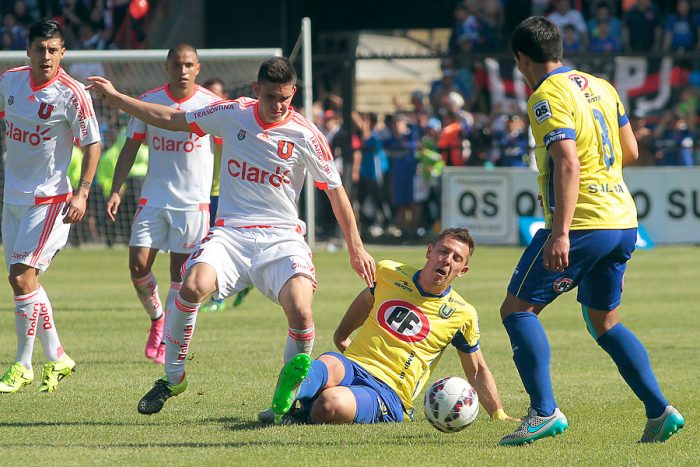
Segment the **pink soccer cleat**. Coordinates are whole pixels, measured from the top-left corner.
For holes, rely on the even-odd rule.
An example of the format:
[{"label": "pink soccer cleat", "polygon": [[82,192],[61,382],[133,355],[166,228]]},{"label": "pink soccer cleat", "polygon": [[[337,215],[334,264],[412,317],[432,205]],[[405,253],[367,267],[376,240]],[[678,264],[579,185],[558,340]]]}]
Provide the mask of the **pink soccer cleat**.
[{"label": "pink soccer cleat", "polygon": [[155,359],[157,356],[159,346],[162,340],[165,317],[164,313],[160,318],[156,320],[152,320],[148,338],[145,348],[145,356],[150,359]]}]

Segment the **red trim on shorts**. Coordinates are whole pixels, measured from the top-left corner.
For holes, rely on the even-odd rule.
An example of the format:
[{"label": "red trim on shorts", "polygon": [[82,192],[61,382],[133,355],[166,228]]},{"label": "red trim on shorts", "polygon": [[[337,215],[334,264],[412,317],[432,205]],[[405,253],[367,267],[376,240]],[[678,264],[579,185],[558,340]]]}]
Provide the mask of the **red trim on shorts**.
[{"label": "red trim on shorts", "polygon": [[319,189],[324,191],[329,189],[328,184],[327,182],[322,182],[314,181],[314,186]]},{"label": "red trim on shorts", "polygon": [[196,134],[201,137],[206,136],[206,134],[199,126],[196,122],[189,122],[188,124],[195,134]]},{"label": "red trim on shorts", "polygon": [[73,193],[69,192],[64,194],[51,196],[47,197],[35,197],[35,205],[41,205],[54,204],[64,202],[71,198]]},{"label": "red trim on shorts", "polygon": [[138,141],[142,141],[146,139],[146,135],[145,131],[144,133],[135,132],[131,138],[133,140]]},{"label": "red trim on shorts", "polygon": [[200,203],[199,206],[199,210],[202,211],[207,211],[208,213],[210,204],[208,203]]},{"label": "red trim on shorts", "polygon": [[46,244],[49,238],[61,208],[60,204],[51,204],[48,210],[47,216],[44,221],[44,225],[38,243],[37,247],[32,254],[32,258],[29,265],[31,267],[35,267]]},{"label": "red trim on shorts", "polygon": [[315,329],[314,329],[310,332],[302,334],[298,333],[292,331],[292,329],[288,329],[288,334],[293,340],[302,341],[309,341],[314,339],[315,337]]},{"label": "red trim on shorts", "polygon": [[218,136],[214,136],[213,140],[215,144],[221,145],[222,143],[223,145],[223,138]]},{"label": "red trim on shorts", "polygon": [[145,206],[147,203],[147,198],[140,198],[138,204],[138,206]]},{"label": "red trim on shorts", "polygon": [[5,114],[5,112],[3,111],[1,112],[0,113],[0,119],[4,118]]}]

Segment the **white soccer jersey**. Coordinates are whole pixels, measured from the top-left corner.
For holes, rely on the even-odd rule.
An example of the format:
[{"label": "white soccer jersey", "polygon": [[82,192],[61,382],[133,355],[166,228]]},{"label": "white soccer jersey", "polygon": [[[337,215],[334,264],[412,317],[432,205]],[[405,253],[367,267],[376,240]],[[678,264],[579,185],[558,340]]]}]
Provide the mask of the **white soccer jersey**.
[{"label": "white soccer jersey", "polygon": [[342,184],[326,139],[314,125],[292,109],[283,121],[267,125],[260,120],[258,114],[258,101],[250,98],[240,98],[233,101],[220,102],[202,109],[187,112],[186,118],[192,129],[199,135],[210,134],[221,135],[224,141],[222,158],[220,195],[216,224],[236,227],[255,226],[274,226],[296,229],[305,233],[305,225],[298,217],[297,202],[304,182],[305,170],[309,170],[317,187],[325,190],[338,188]]},{"label": "white soccer jersey", "polygon": [[91,99],[83,84],[70,77],[63,69],[59,68],[57,75],[48,82],[39,86],[34,86],[30,66],[24,66],[7,70],[0,78],[0,118],[5,117],[5,140],[7,151],[5,170],[4,203],[21,205],[47,204],[66,200],[73,193],[67,174],[72,152],[74,138],[81,147],[100,141],[99,129]]},{"label": "white soccer jersey", "polygon": [[[149,148],[149,163],[147,175],[141,193],[141,201],[148,206],[180,210],[196,210],[204,206],[208,207],[213,174],[213,156],[211,140],[208,135],[198,135],[189,132],[171,131],[148,125],[142,121],[132,117],[127,128],[127,136],[135,140],[145,141]],[[142,94],[139,98],[145,102],[159,104],[185,111],[201,108],[221,99],[203,87],[196,86],[194,94],[188,98],[179,101],[172,96],[167,84]],[[215,141],[220,143],[220,139],[216,136]]]}]

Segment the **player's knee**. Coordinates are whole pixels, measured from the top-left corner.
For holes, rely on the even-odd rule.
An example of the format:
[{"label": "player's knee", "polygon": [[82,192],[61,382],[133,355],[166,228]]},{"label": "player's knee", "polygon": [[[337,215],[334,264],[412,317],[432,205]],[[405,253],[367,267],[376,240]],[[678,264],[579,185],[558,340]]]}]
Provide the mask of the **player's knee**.
[{"label": "player's knee", "polygon": [[203,274],[194,269],[186,275],[181,289],[180,290],[180,295],[186,300],[196,303],[202,302],[207,297],[213,293],[216,289],[216,277],[208,274]]},{"label": "player's knee", "polygon": [[18,267],[16,268],[14,264],[10,269],[10,272],[8,276],[8,281],[15,295],[24,295],[38,289],[38,283],[36,275],[31,273],[32,269]]},{"label": "player's knee", "polygon": [[137,279],[143,278],[150,272],[150,268],[148,266],[137,261],[129,261],[129,267],[130,273],[132,278]]},{"label": "player's knee", "polygon": [[354,411],[350,412],[350,405],[341,392],[330,390],[324,390],[318,397],[314,403],[312,409],[311,418],[314,423],[351,423],[354,418]]}]

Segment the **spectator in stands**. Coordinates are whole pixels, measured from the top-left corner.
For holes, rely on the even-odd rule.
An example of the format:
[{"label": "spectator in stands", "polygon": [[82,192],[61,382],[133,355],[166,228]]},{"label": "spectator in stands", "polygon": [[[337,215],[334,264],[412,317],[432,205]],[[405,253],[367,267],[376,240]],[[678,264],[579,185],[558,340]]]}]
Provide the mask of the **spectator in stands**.
[{"label": "spectator in stands", "polygon": [[635,161],[631,162],[631,165],[644,166],[650,166],[656,164],[654,143],[653,138],[653,133],[647,124],[647,120],[642,114],[638,113],[629,118],[636,139],[638,144],[639,158]]},{"label": "spectator in stands", "polygon": [[39,12],[37,8],[35,8],[30,11],[27,7],[26,1],[20,0],[15,0],[13,8],[13,12],[18,25],[26,28],[34,21],[40,17]]},{"label": "spectator in stands", "polygon": [[416,207],[413,194],[413,183],[416,172],[416,160],[415,155],[418,143],[416,134],[409,128],[407,115],[395,113],[389,126],[391,130],[389,138],[384,143],[384,148],[390,160],[391,192],[391,203],[395,210],[395,215],[397,224],[404,234],[414,232],[416,227]]},{"label": "spectator in stands", "polygon": [[443,122],[443,126],[438,139],[438,148],[446,165],[451,166],[464,166],[470,155],[470,150],[469,141],[463,137],[463,131],[462,120],[457,112],[453,111],[449,111],[445,115]]},{"label": "spectator in stands", "polygon": [[[477,17],[482,25],[480,33],[483,44],[480,48],[484,51],[496,51],[500,50],[502,42],[502,34],[505,18],[503,7],[499,0],[476,0]],[[475,0],[466,0],[470,2]]]},{"label": "spectator in stands", "polygon": [[612,35],[610,31],[610,23],[604,19],[599,19],[597,23],[596,36],[592,37],[589,46],[589,52],[598,53],[608,53],[608,54],[621,52],[622,46],[620,39]]},{"label": "spectator in stands", "polygon": [[438,139],[442,125],[439,119],[431,118],[427,123],[416,154],[418,169],[417,183],[413,185],[417,201],[421,207],[419,211],[420,220],[417,233],[420,237],[432,231],[435,224],[440,218],[441,207],[440,190],[440,181],[443,168],[445,164],[438,149]]},{"label": "spectator in stands", "polygon": [[529,149],[527,127],[523,118],[516,114],[512,114],[507,118],[505,130],[493,133],[493,140],[494,146],[497,150],[497,157],[494,162],[496,166],[503,167],[529,167]]},{"label": "spectator in stands", "polygon": [[387,194],[387,173],[389,169],[389,162],[383,147],[382,136],[380,130],[378,117],[376,113],[370,113],[362,119],[362,143],[360,157],[353,160],[352,181],[357,185],[357,197],[359,212],[360,227],[363,237],[368,234],[372,237],[378,237],[392,222],[392,216]]},{"label": "spectator in stands", "polygon": [[27,28],[17,24],[14,14],[15,13],[9,12],[3,16],[3,25],[0,29],[0,33],[3,37],[3,50],[25,50],[27,47]]},{"label": "spectator in stands", "polygon": [[606,1],[601,1],[595,5],[594,14],[588,21],[589,36],[592,41],[598,38],[600,34],[599,26],[601,22],[605,23],[607,28],[606,36],[614,38],[621,43],[622,41],[622,29],[620,19],[614,16],[611,4]]},{"label": "spectator in stands", "polygon": [[578,54],[582,51],[580,43],[578,39],[575,27],[571,24],[565,24],[562,29],[562,36],[563,52],[566,56]]},{"label": "spectator in stands", "polygon": [[577,40],[581,43],[581,47],[585,50],[588,43],[588,30],[585,21],[581,12],[575,9],[571,8],[570,0],[556,0],[555,5],[555,10],[546,17],[559,28],[561,34],[563,35],[564,31],[564,26],[569,25],[573,25],[576,31]]},{"label": "spectator in stands", "polygon": [[450,37],[448,41],[448,52],[452,54],[460,53],[459,40],[465,34],[466,24],[465,24],[470,15],[468,9],[464,3],[461,2],[456,4],[453,11],[454,23]]},{"label": "spectator in stands", "polygon": [[686,117],[670,110],[665,112],[654,131],[655,156],[657,165],[668,166],[692,166],[693,162],[694,134],[689,130]]},{"label": "spectator in stands", "polygon": [[624,19],[624,23],[625,27],[623,31],[624,47],[626,51],[637,52],[647,52],[660,50],[661,42],[661,22],[660,15],[656,7],[651,0],[637,0],[637,2],[627,13]]},{"label": "spectator in stands", "polygon": [[663,48],[664,51],[691,51],[697,49],[699,45],[700,31],[700,23],[697,16],[690,11],[690,6],[688,0],[679,0],[677,4],[675,13],[669,15],[666,21]]}]

